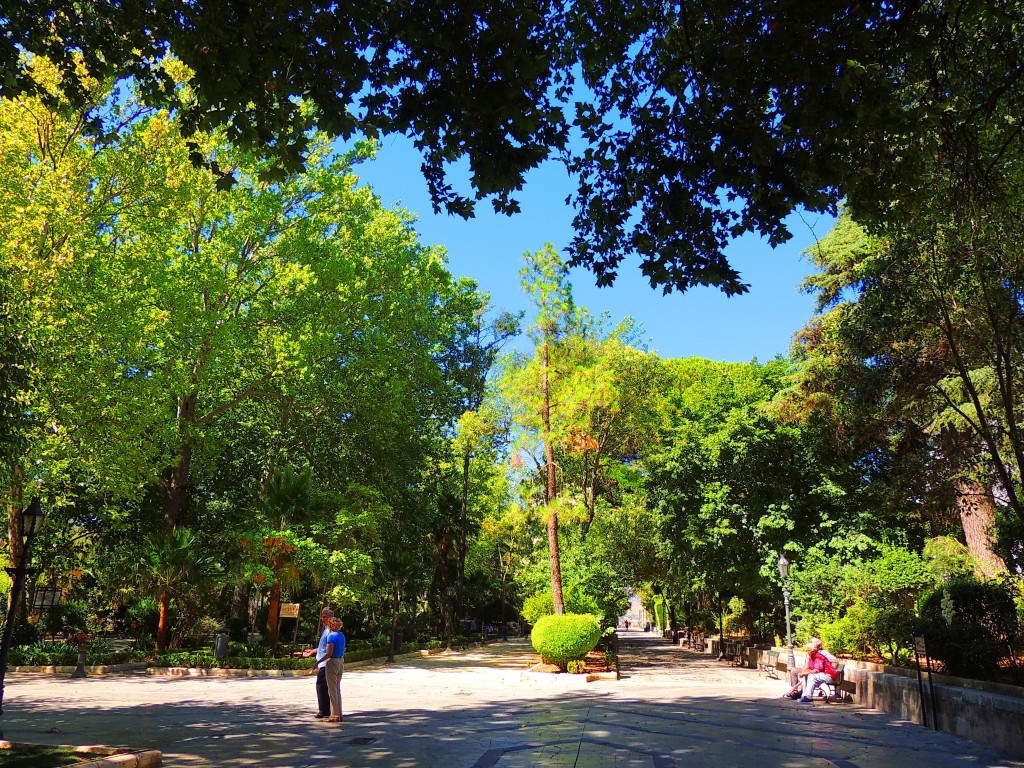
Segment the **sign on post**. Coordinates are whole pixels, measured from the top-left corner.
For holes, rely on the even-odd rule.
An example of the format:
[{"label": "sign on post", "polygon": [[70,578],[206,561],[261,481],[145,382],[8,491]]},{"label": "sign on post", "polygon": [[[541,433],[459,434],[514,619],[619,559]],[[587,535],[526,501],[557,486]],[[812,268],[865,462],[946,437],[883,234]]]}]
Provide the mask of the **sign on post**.
[{"label": "sign on post", "polygon": [[928,655],[925,636],[914,636],[913,638],[919,688],[920,703],[922,712],[922,723],[926,728],[928,724],[927,711],[924,695],[920,660],[924,657],[928,678],[928,685],[930,697],[932,718],[932,726],[935,730],[939,730],[937,719],[935,696],[930,659]]},{"label": "sign on post", "polygon": [[297,641],[297,634],[299,625],[300,603],[282,603],[280,607],[278,621],[278,630],[280,630],[280,624],[282,619],[286,618],[295,619],[295,626],[293,634],[293,643]]}]

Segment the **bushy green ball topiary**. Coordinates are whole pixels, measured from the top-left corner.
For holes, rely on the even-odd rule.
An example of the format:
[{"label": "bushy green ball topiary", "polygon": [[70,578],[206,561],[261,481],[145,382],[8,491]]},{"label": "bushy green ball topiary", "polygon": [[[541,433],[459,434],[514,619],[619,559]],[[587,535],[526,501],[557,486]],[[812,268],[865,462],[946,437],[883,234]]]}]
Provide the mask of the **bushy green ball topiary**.
[{"label": "bushy green ball topiary", "polygon": [[588,614],[565,614],[544,616],[538,620],[531,634],[531,642],[544,661],[555,664],[564,669],[569,661],[583,659],[599,642],[601,635],[600,625],[596,616]]}]

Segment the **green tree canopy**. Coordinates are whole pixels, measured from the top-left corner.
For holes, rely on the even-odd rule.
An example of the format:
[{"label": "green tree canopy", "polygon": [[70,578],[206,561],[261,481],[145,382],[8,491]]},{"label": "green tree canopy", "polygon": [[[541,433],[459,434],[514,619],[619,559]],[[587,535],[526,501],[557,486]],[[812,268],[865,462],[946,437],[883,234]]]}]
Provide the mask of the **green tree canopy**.
[{"label": "green tree canopy", "polygon": [[[315,104],[320,127],[335,136],[400,132],[413,138],[424,157],[423,170],[437,207],[469,215],[475,200],[490,197],[498,210],[512,211],[526,172],[551,155],[561,157],[577,181],[574,263],[592,268],[600,284],[611,284],[623,259],[636,258],[652,285],[681,289],[708,283],[733,294],[747,289],[723,249],[736,235],[757,231],[775,245],[789,238],[784,218],[800,206],[823,211],[845,198],[860,219],[871,222],[895,212],[911,217],[944,198],[988,207],[1003,196],[1007,172],[1018,164],[1023,144],[1017,119],[1024,111],[1024,6],[964,0],[925,3],[873,0],[823,5],[790,0],[609,3],[526,0],[495,4],[378,2],[353,8],[308,0],[281,0],[259,4],[205,0],[174,7],[152,0],[62,1],[13,4],[0,19],[0,95],[17,96],[37,89],[17,64],[26,51],[58,62],[68,96],[81,104],[87,89],[78,61],[97,78],[132,78],[150,103],[180,109],[185,134],[225,124],[230,140],[271,148],[286,171],[299,168],[308,145],[301,99]],[[157,63],[171,53],[192,69],[192,102]],[[457,192],[446,171],[466,158],[472,192]],[[92,114],[101,135],[117,127]],[[567,144],[571,128],[581,139]]]},{"label": "green tree canopy", "polygon": [[[932,222],[893,220],[883,236],[870,236],[847,213],[840,217],[833,231],[808,253],[821,271],[807,279],[806,286],[817,293],[820,311],[801,334],[796,347],[799,363],[796,379],[806,403],[829,414],[864,455],[886,456],[894,472],[887,473],[895,493],[917,497],[933,509],[957,505],[968,544],[984,570],[992,573],[1006,570],[993,550],[992,527],[1000,510],[1006,526],[1002,552],[1017,558],[1024,514],[1019,489],[1024,440],[1018,428],[1022,390],[1020,342],[1022,318],[1019,299],[1024,281],[1024,262],[1018,241],[1008,233],[1017,208],[1008,200],[1006,210],[960,222],[955,211],[936,210]],[[1000,487],[998,509],[992,490]]]}]

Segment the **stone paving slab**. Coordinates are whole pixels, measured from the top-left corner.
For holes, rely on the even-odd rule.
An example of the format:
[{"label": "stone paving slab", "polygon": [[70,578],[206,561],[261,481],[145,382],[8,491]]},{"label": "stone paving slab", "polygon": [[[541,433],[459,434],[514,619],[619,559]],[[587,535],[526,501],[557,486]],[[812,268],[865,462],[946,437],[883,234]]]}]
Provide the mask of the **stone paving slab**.
[{"label": "stone paving slab", "polygon": [[769,768],[905,768],[918,765],[940,768],[1024,768],[995,750],[851,705],[803,705],[779,698],[787,685],[674,646],[653,636],[633,631],[623,633],[622,679],[569,686],[554,676],[548,680],[522,675],[534,660],[526,641],[499,643],[463,652],[400,660],[397,664],[347,670],[342,683],[346,721],[340,725],[315,720],[314,678],[155,678],[137,674],[72,679],[24,675],[9,676],[1,728],[6,738],[39,743],[97,743],[163,751],[165,766],[184,768],[339,768],[373,766],[424,768],[686,768],[693,766]]}]

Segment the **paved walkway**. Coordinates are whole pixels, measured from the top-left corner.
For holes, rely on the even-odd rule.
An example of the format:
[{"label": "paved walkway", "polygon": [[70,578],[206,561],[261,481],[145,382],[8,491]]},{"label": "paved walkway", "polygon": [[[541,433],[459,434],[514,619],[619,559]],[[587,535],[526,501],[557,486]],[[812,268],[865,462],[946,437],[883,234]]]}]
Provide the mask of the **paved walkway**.
[{"label": "paved walkway", "polygon": [[1,726],[6,739],[43,743],[96,743],[161,749],[166,767],[223,766],[230,768],[334,768],[361,766],[436,768],[741,768],[875,768],[1024,766],[982,746],[850,705],[803,705],[780,698],[786,683],[760,679],[755,671],[734,668],[703,655],[683,651],[647,634],[623,632],[622,680],[586,683],[567,675],[522,678],[532,656],[525,641],[499,643],[461,653],[401,660],[393,665],[350,669],[344,676],[345,721],[341,726],[315,721],[313,678],[155,678],[139,674],[72,679],[23,674],[9,676]]}]

